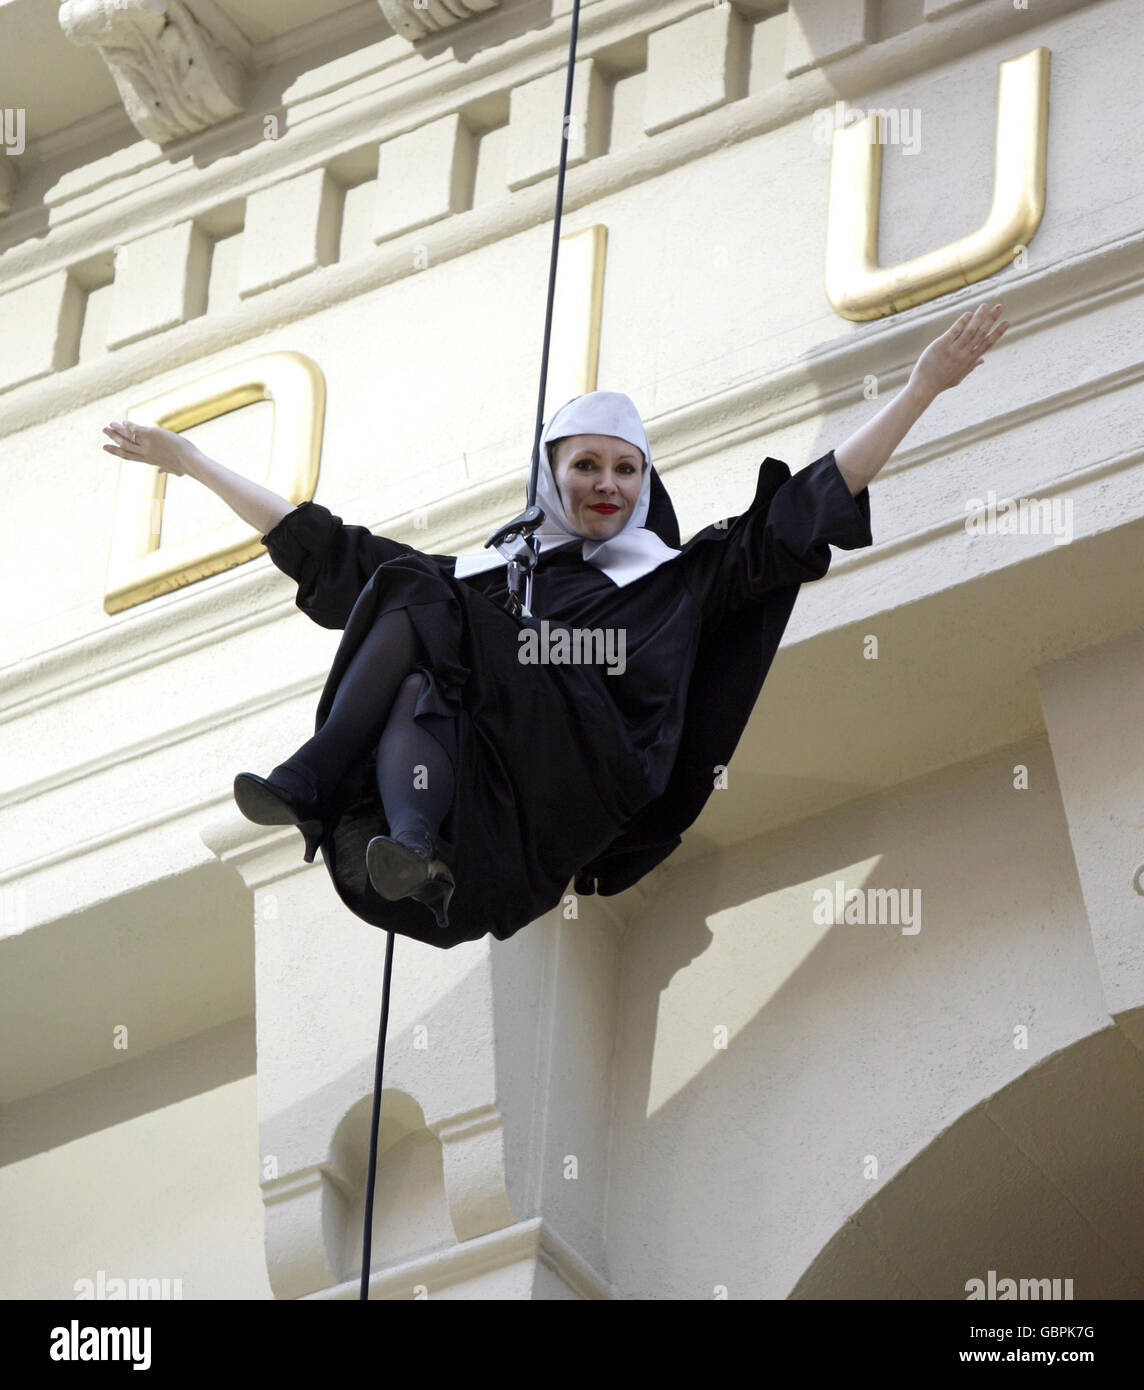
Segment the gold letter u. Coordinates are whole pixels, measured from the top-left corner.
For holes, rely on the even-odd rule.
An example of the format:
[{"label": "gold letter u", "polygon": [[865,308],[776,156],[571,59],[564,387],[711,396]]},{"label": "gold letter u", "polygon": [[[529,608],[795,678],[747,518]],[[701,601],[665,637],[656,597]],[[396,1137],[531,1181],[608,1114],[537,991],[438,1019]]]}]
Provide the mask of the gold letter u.
[{"label": "gold letter u", "polygon": [[860,321],[886,316],[985,278],[1011,261],[1033,237],[1044,211],[1048,103],[1049,49],[1040,47],[999,64],[993,199],[988,217],[976,231],[916,258],[885,268],[876,263],[882,151],[882,117],[875,111],[856,123],[836,129],[833,135],[827,228],[825,290],[832,307],[844,318]]}]

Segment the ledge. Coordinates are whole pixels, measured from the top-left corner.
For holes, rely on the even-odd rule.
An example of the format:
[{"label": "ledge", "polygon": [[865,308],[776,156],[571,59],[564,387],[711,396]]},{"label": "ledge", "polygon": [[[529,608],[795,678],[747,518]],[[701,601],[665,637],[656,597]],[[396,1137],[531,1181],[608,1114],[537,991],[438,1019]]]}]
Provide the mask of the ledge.
[{"label": "ledge", "polygon": [[[455,68],[443,57],[434,67],[388,89],[347,101],[341,89],[321,102],[307,95],[308,114],[290,122],[290,139],[264,141],[232,155],[218,149],[223,137],[233,143],[241,125],[234,123],[171,144],[151,162],[158,173],[151,187],[133,190],[112,178],[103,189],[106,208],[72,218],[64,230],[51,233],[47,255],[41,239],[0,242],[6,269],[4,291],[113,251],[118,244],[171,224],[173,207],[179,219],[207,218],[218,206],[309,169],[332,164],[369,144],[384,142],[546,72],[566,53],[566,36],[559,26],[473,57],[468,88],[458,93]],[[1011,36],[1028,45],[1033,39],[1025,13],[1006,8],[983,15],[975,5],[840,59],[570,170],[565,189],[566,214],[705,155],[832,106],[843,88],[850,99]],[[300,317],[318,296],[326,306],[418,272],[411,250],[424,246],[433,265],[551,219],[555,174],[518,193],[454,215],[380,247],[376,254],[321,269],[245,304],[242,311],[170,331],[177,345],[150,338],[139,353],[66,368],[50,379],[71,400],[76,389],[85,401],[227,345],[253,338],[286,319]],[[633,1],[603,15],[589,11],[583,25],[577,60],[646,33],[646,7]],[[5,393],[4,433],[37,418],[45,400],[32,384]],[[1037,24],[1092,4],[1096,0],[1038,0]],[[17,230],[23,217],[41,220],[46,209],[38,206],[11,213],[0,226]],[[702,6],[680,0],[656,21],[679,20]],[[170,160],[184,157],[186,166],[172,173]],[[377,134],[363,143],[363,127]],[[72,198],[88,191],[72,185]],[[518,20],[530,12],[509,11]]]},{"label": "ledge", "polygon": [[[220,633],[232,638],[249,626],[296,614],[295,591],[266,556],[266,564],[252,562],[155,597],[43,653],[0,668],[0,709],[8,719],[50,697],[70,679],[77,662],[99,673],[83,686],[120,679],[141,666],[150,666],[159,647],[168,660],[215,641]],[[706,397],[684,408],[645,420],[657,470],[670,488],[670,472],[743,440],[763,437],[843,403],[805,392],[802,402],[779,409],[777,404],[809,381],[806,364],[796,364],[766,379]],[[356,516],[351,519],[378,534],[431,553],[450,554],[479,549],[492,529],[520,509],[526,472],[517,465],[506,474],[445,498],[423,498],[415,510],[372,520]],[[854,343],[844,338],[816,359],[821,372],[839,381],[835,395],[850,397],[862,374],[856,371]],[[438,519],[431,535],[415,526],[419,516],[431,507]],[[345,517],[349,508],[328,493],[323,504]],[[885,344],[865,344],[871,355]],[[21,697],[16,705],[8,702],[18,690]],[[943,300],[942,319],[952,313]],[[888,330],[879,323],[879,340]]]},{"label": "ledge", "polygon": [[[507,1228],[371,1273],[367,1284],[369,1300],[411,1296],[417,1285],[426,1287],[431,1298],[433,1293],[525,1261],[544,1265],[561,1279],[573,1293],[583,1299],[611,1299],[616,1295],[607,1280],[580,1256],[538,1216]],[[298,1301],[358,1300],[360,1296],[360,1277],[304,1297]]]},{"label": "ledge", "polygon": [[[860,326],[778,372],[705,397],[682,408],[644,419],[658,471],[671,492],[671,473],[749,440],[759,438],[760,460],[767,451],[762,441],[807,419],[827,418],[854,404],[865,373],[875,371],[885,392],[902,385],[918,352],[966,306],[981,301],[980,285],[912,309],[907,322],[896,316]],[[153,662],[157,648],[168,658],[256,625],[296,614],[293,594],[267,557],[160,596],[42,654],[0,668],[0,712],[9,720],[72,684],[76,664],[100,674],[82,681],[82,688],[120,679]],[[989,287],[1004,298],[1009,316],[1019,325],[1006,338],[1013,343],[1068,315],[1099,309],[1099,296],[1131,297],[1144,281],[1144,233],[1027,272],[994,276]],[[526,472],[517,465],[503,475],[448,497],[423,498],[415,510],[369,520],[364,516],[349,518],[380,534],[436,554],[480,548],[490,531],[519,509]],[[1143,366],[1095,374],[1082,384],[1066,386],[1006,413],[935,437],[925,445],[899,450],[875,483],[1007,429],[1050,416],[1083,397],[1130,387],[1144,372]],[[963,511],[944,520],[891,539],[877,535],[875,548],[835,558],[831,574],[886,563],[942,534],[965,529]],[[1066,480],[1046,479],[1041,493],[1133,464],[1132,450],[1078,470]],[[430,535],[415,524],[428,507],[437,520]],[[346,504],[327,494],[323,503],[346,517]],[[685,541],[698,527],[689,529],[680,517]]]}]

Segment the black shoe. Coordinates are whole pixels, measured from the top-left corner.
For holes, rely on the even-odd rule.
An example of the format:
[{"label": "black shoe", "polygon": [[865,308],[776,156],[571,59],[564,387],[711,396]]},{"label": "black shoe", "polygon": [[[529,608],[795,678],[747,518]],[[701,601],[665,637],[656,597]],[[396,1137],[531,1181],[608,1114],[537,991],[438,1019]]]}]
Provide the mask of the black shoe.
[{"label": "black shoe", "polygon": [[305,840],[305,862],[312,863],[321,840],[323,829],[316,785],[308,774],[287,768],[285,774],[293,780],[288,786],[279,768],[272,771],[268,780],[251,773],[239,773],[234,780],[234,798],[240,811],[248,820],[261,825],[295,824],[301,831]]},{"label": "black shoe", "polygon": [[449,927],[447,911],[456,884],[450,869],[437,855],[435,843],[427,836],[418,836],[416,846],[387,836],[374,836],[366,847],[366,865],[370,880],[377,892],[388,900],[393,901],[409,896],[431,909],[438,927],[444,929]]}]

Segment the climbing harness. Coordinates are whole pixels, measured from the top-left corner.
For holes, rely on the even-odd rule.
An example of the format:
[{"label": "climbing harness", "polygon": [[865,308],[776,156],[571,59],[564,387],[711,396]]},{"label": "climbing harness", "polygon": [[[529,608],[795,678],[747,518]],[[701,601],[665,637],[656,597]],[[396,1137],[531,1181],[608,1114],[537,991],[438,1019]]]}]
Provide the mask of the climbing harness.
[{"label": "climbing harness", "polygon": [[[573,2],[560,151],[535,431],[525,511],[490,535],[484,546],[492,545],[506,558],[509,593],[507,610],[515,616],[531,617],[532,575],[540,552],[534,533],[546,517],[536,503],[540,439],[542,431],[566,164],[580,0]],[[377,1048],[365,1196],[362,1261],[359,1300],[367,1300],[371,1251],[372,1219],[384,1054],[389,1008],[394,932],[388,932],[384,969],[381,1014]]]}]

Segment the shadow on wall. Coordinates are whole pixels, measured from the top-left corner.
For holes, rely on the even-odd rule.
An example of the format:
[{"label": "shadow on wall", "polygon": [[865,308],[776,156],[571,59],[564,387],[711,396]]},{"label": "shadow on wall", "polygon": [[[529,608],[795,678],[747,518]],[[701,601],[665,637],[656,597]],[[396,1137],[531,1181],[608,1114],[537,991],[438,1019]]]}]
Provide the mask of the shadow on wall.
[{"label": "shadow on wall", "polygon": [[[1142,1007],[1047,1059],[960,1117],[843,1225],[801,1276],[788,1298],[853,1300],[998,1298],[1007,1291],[1004,1279],[1015,1280],[1012,1298],[1139,1299],[1144,1296],[1144,1202],[1140,1180],[1144,1150],[1144,1011]],[[1021,1280],[1060,1281],[1051,1285],[1021,1287]]]}]

